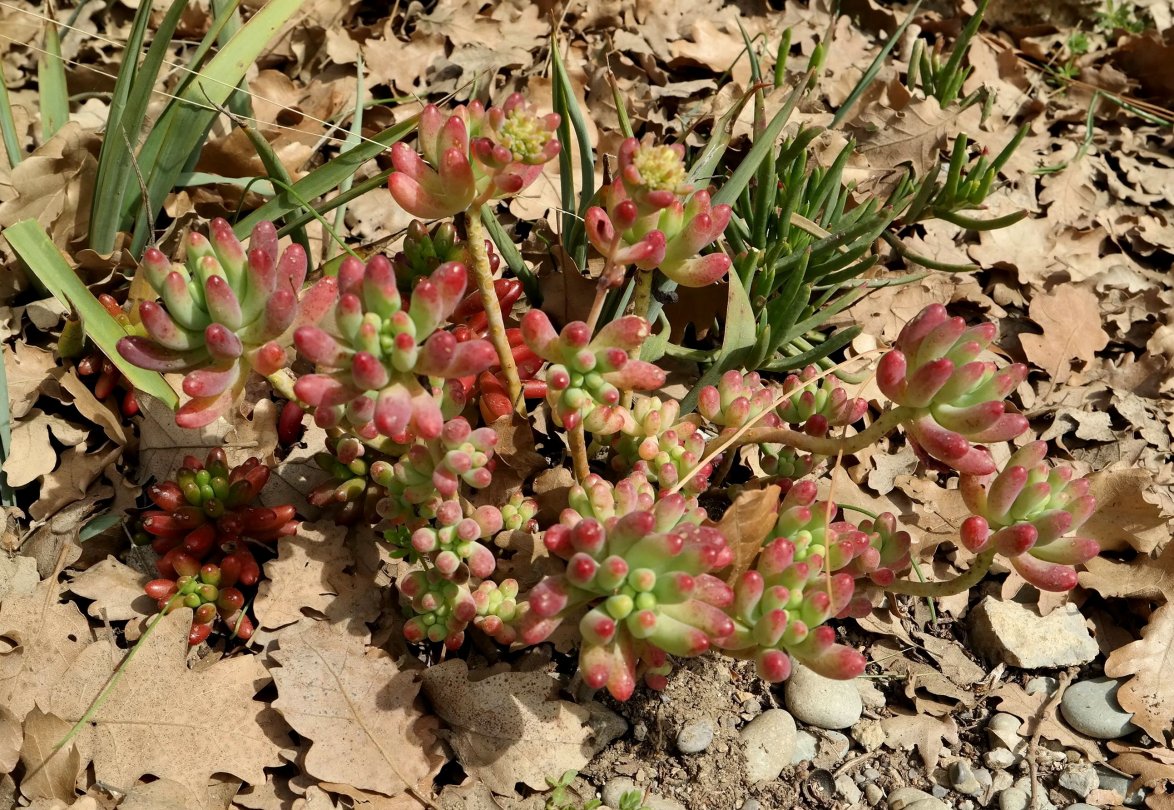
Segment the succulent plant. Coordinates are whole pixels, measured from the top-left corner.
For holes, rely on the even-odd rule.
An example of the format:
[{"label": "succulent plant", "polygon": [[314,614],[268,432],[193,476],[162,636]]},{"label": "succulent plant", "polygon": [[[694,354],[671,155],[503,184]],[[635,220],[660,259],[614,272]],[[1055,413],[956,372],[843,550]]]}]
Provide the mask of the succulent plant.
[{"label": "succulent plant", "polygon": [[371,451],[353,435],[339,438],[327,438],[327,451],[316,454],[315,460],[319,467],[330,474],[331,478],[311,491],[307,499],[312,505],[330,510],[332,520],[346,526],[362,520],[371,523],[378,522],[378,504],[387,494],[385,489],[371,479],[369,455]]},{"label": "succulent plant", "polygon": [[977,359],[993,340],[997,330],[989,321],[969,328],[960,317],[949,318],[943,305],[931,304],[904,326],[892,349],[879,362],[876,381],[884,395],[910,412],[903,423],[917,450],[967,475],[986,475],[996,471],[990,456],[971,443],[1008,441],[1028,428],[1025,417],[1008,409],[1004,399],[1026,376],[1026,366],[1017,363],[998,371],[994,363]]},{"label": "succulent plant", "polygon": [[602,205],[588,208],[585,220],[588,241],[613,265],[620,268],[631,264],[645,270],[658,268],[668,277],[682,286],[701,287],[718,280],[728,271],[731,261],[724,253],[717,252],[702,256],[698,253],[719,238],[726,228],[732,213],[729,205],[712,206],[708,191],[695,191],[687,181],[683,147],[644,143],[630,137],[619,146],[617,179],[600,191]]},{"label": "succulent plant", "polygon": [[521,94],[514,93],[500,106],[486,110],[479,102],[457,107],[447,117],[434,105],[427,105],[420,115],[418,134],[420,154],[402,142],[392,145],[391,156],[394,171],[389,178],[389,189],[396,202],[412,215],[425,219],[439,219],[455,215],[491,200],[515,195],[531,184],[542,171],[542,166],[559,154],[559,143],[554,134],[560,122],[557,114],[538,115]]},{"label": "succulent plant", "polygon": [[258,223],[252,234],[247,253],[224,218],[211,221],[209,238],[192,231],[185,240],[186,264],[172,264],[157,248],[148,248],[141,263],[145,278],[163,302],[143,301],[138,311],[147,336],[129,336],[118,341],[118,352],[128,361],[140,367],[161,372],[186,372],[182,388],[191,399],[176,413],[176,424],[188,428],[202,427],[226,413],[243,389],[251,369],[268,376],[285,366],[290,330],[300,322],[314,322],[331,302],[334,294],[334,279],[324,279],[300,297],[307,270],[305,251],[294,243],[279,254],[277,231],[271,222]]},{"label": "succulent plant", "polygon": [[505,579],[500,584],[489,580],[482,581],[471,594],[476,606],[476,615],[473,619],[473,624],[500,644],[511,645],[517,638],[517,631],[513,624],[518,612],[517,598],[519,593],[518,583],[512,579]]},{"label": "succulent plant", "polygon": [[764,383],[757,372],[744,373],[737,370],[729,370],[722,375],[717,386],[705,386],[700,390],[698,398],[698,412],[713,424],[723,428],[738,428],[751,422],[767,427],[777,427],[781,424],[779,418],[771,411],[778,391]]},{"label": "succulent plant", "polygon": [[1096,503],[1086,479],[1074,479],[1071,468],[1050,466],[1044,463],[1047,451],[1045,442],[1035,441],[1016,451],[997,474],[963,475],[960,488],[963,498],[973,515],[962,523],[961,536],[964,545],[976,554],[992,548],[1008,559],[1013,567],[1032,585],[1045,591],[1068,591],[1077,584],[1077,575],[1074,566],[1089,561],[1101,551],[1095,540],[1073,536],[1094,512]]},{"label": "succulent plant", "polygon": [[582,423],[586,429],[597,435],[608,435],[632,426],[632,415],[620,404],[621,390],[648,390],[658,388],[664,383],[666,373],[657,366],[635,358],[650,332],[648,321],[636,316],[626,316],[605,324],[593,338],[586,323],[579,321],[568,323],[558,334],[542,310],[532,309],[522,319],[521,328],[524,341],[535,354],[551,363],[547,371],[548,400],[559,424],[571,429]]},{"label": "succulent plant", "polygon": [[734,631],[733,624],[721,609],[731,602],[730,588],[710,573],[729,565],[734,556],[718,529],[699,525],[703,511],[681,495],[664,495],[654,503],[649,483],[637,475],[626,479],[613,489],[595,475],[581,487],[571,488],[570,507],[545,534],[544,541],[549,552],[568,561],[565,574],[543,579],[529,593],[519,624],[521,641],[531,645],[545,639],[563,620],[584,610],[578,622],[583,641],[580,653],[580,671],[585,682],[593,688],[605,687],[619,700],[627,699],[635,688],[638,671],[643,666],[656,686],[667,669],[667,655],[697,656]]},{"label": "succulent plant", "polygon": [[411,572],[397,582],[401,601],[411,614],[405,623],[403,632],[406,639],[414,643],[430,642],[443,643],[448,649],[457,650],[464,642],[465,630],[477,614],[477,606],[466,583],[458,583],[444,577],[434,568],[426,570],[417,570]]},{"label": "succulent plant", "polygon": [[436,510],[435,524],[415,529],[410,538],[411,546],[419,556],[427,558],[441,576],[451,579],[457,577],[461,564],[467,565],[469,573],[482,580],[491,575],[496,566],[496,560],[492,552],[481,541],[491,537],[501,530],[504,524],[501,512],[495,506],[484,505],[475,509],[471,515],[465,517],[460,503],[455,500],[446,500]]},{"label": "succulent plant", "polygon": [[352,256],[340,265],[338,280],[340,298],[319,326],[305,326],[295,330],[294,341],[300,353],[321,370],[298,379],[294,387],[297,397],[315,408],[315,422],[325,428],[344,424],[366,439],[381,434],[401,444],[410,444],[414,435],[427,440],[439,435],[446,419],[460,411],[463,398],[449,406],[421,383],[420,377],[450,380],[476,374],[488,368],[497,357],[491,344],[482,340],[459,341],[441,327],[465,294],[466,274],[465,266],[453,263],[442,265],[428,278],[418,282],[407,302],[400,296],[390,261],[377,255],[364,265]]},{"label": "succulent plant", "polygon": [[687,475],[693,474],[683,489],[688,495],[695,495],[708,488],[709,478],[720,456],[707,462],[697,472],[705,453],[705,438],[694,418],[678,419],[680,408],[678,401],[652,397],[642,397],[636,401],[631,412],[632,421],[622,433],[613,434],[610,444],[615,451],[612,466],[622,471],[640,473],[664,489],[672,488]]},{"label": "succulent plant", "polygon": [[803,426],[804,431],[815,436],[826,435],[830,426],[842,427],[860,420],[867,411],[867,402],[860,397],[850,398],[839,381],[833,375],[827,374],[820,377],[820,371],[814,366],[807,366],[798,374],[788,375],[782,383],[782,393],[788,397],[776,407],[777,416],[785,423]]},{"label": "succulent plant", "polygon": [[[401,293],[409,293],[418,279],[430,276],[441,265],[454,261],[469,267],[472,260],[467,244],[460,239],[454,225],[447,221],[438,223],[430,229],[422,221],[414,220],[408,226],[401,251],[395,254],[392,260]],[[490,240],[484,240],[491,271],[496,272],[500,264],[500,258]]]}]

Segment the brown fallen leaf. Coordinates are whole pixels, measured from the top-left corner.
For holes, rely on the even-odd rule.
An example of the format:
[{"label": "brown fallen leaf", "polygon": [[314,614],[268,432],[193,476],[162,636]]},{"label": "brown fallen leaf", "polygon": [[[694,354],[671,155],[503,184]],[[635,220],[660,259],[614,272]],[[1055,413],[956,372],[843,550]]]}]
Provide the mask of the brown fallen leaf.
[{"label": "brown fallen leaf", "polygon": [[593,732],[588,723],[590,713],[586,708],[557,698],[558,682],[544,672],[506,672],[472,682],[467,664],[458,658],[427,669],[423,675],[423,688],[434,710],[450,729],[441,732],[454,750],[463,768],[499,794],[512,795],[519,781],[536,790],[546,789],[548,776],[582,768],[600,748],[592,743]]},{"label": "brown fallen leaf", "polygon": [[390,796],[415,791],[415,785],[437,772],[444,761],[437,744],[435,719],[425,715],[417,701],[421,683],[413,671],[403,671],[381,650],[365,647],[362,641],[324,623],[302,633],[281,639],[281,646],[272,656],[281,666],[271,670],[279,695],[272,705],[300,735],[312,741],[304,762],[307,773],[323,781],[344,783]]},{"label": "brown fallen leaf", "polygon": [[77,121],[69,121],[51,138],[23,160],[0,180],[0,227],[7,227],[22,219],[35,218],[40,226],[46,229],[56,245],[67,250],[74,238],[85,231],[89,220],[92,189],[97,167],[96,133],[85,133]]},{"label": "brown fallen leaf", "polygon": [[25,718],[23,730],[24,735],[20,753],[20,759],[26,771],[20,785],[21,793],[28,799],[53,799],[72,802],[75,796],[75,784],[84,764],[75,739],[59,750],[55,750],[56,746],[69,733],[71,724],[56,716],[34,708]]},{"label": "brown fallen leaf", "polygon": [[1171,516],[1163,513],[1162,508],[1145,497],[1154,486],[1154,472],[1138,467],[1127,467],[1093,473],[1090,477],[1090,493],[1097,499],[1097,509],[1081,529],[1081,535],[1098,541],[1105,550],[1115,550],[1131,547],[1142,553],[1149,553],[1171,536],[1168,526]]},{"label": "brown fallen leaf", "polygon": [[39,395],[41,387],[55,363],[52,352],[38,348],[26,342],[18,342],[11,348],[4,344],[3,356],[8,388],[10,418],[17,420],[23,419],[28,413]]},{"label": "brown fallen leaf", "polygon": [[[1150,791],[1146,805],[1153,810],[1170,810],[1174,805],[1174,763],[1161,761],[1149,755],[1149,751],[1132,750],[1118,754],[1108,764],[1120,771],[1135,776],[1140,786]],[[1169,749],[1158,749],[1159,753],[1164,750],[1166,755],[1170,754]]]},{"label": "brown fallen leaf", "polygon": [[1029,308],[1030,318],[1043,329],[1043,335],[1021,334],[1020,340],[1029,361],[1046,373],[1054,384],[1066,383],[1074,358],[1086,364],[1093,362],[1096,353],[1108,344],[1109,336],[1101,327],[1101,306],[1096,294],[1089,290],[1072,284],[1057,285],[1049,294],[1037,294],[1032,298]]},{"label": "brown fallen leaf", "polygon": [[1056,705],[1050,702],[1045,709],[1044,703],[1051,700],[1043,691],[1030,695],[1017,683],[1002,683],[992,695],[1000,701],[999,710],[1014,715],[1025,722],[1020,732],[1024,737],[1031,737],[1039,729],[1041,737],[1059,742],[1066,747],[1081,751],[1091,762],[1102,762],[1105,758],[1097,742],[1072,730],[1058,718]]},{"label": "brown fallen leaf", "polygon": [[0,704],[0,772],[11,773],[19,760],[23,737],[22,722],[6,707]]},{"label": "brown fallen leaf", "polygon": [[1159,556],[1140,557],[1127,563],[1100,556],[1088,561],[1085,565],[1086,570],[1079,573],[1079,585],[1094,590],[1105,597],[1146,599],[1153,601],[1166,600],[1174,591],[1174,543],[1168,543]]},{"label": "brown fallen leaf", "polygon": [[104,452],[88,454],[83,446],[68,448],[62,455],[55,473],[46,477],[42,485],[39,498],[30,508],[30,515],[36,520],[43,520],[56,514],[63,508],[84,498],[92,485],[106,468],[122,454],[123,447],[116,446]]},{"label": "brown fallen leaf", "polygon": [[[140,640],[134,657],[126,661],[110,689],[103,693],[123,652],[107,639],[89,644],[64,672],[48,704],[51,711],[72,725],[94,708],[77,737],[78,747],[92,759],[95,779],[109,784],[130,786],[146,774],[177,782],[196,795],[203,795],[213,773],[228,773],[254,785],[266,781],[264,768],[281,765],[280,752],[291,747],[281,717],[253,697],[270,679],[258,656],[243,656],[221,660],[196,672],[186,666],[192,610],[182,608],[163,617],[151,633]],[[101,692],[104,698],[96,707],[93,703]]]},{"label": "brown fallen leaf", "polygon": [[157,604],[143,592],[143,587],[150,578],[122,563],[113,556],[109,557],[74,576],[68,587],[71,592],[86,599],[93,600],[87,609],[89,615],[102,621],[124,621],[151,615],[159,611]]},{"label": "brown fallen leaf", "polygon": [[726,578],[727,583],[732,585],[749,567],[776,523],[781,489],[776,485],[771,485],[766,488],[746,491],[739,494],[724,514],[718,527],[734,552],[734,561]]},{"label": "brown fallen leaf", "polygon": [[945,742],[955,746],[959,745],[959,729],[953,717],[938,718],[923,714],[894,710],[896,715],[882,719],[881,725],[886,734],[885,746],[895,750],[916,748],[928,772],[932,772],[936,767]]},{"label": "brown fallen leaf", "polygon": [[102,427],[107,437],[120,446],[127,442],[124,419],[120,413],[105,403],[97,399],[93,392],[80,380],[75,371],[71,370],[59,376],[60,386],[73,397],[73,405],[85,419]]},{"label": "brown fallen leaf", "polygon": [[21,721],[35,706],[48,707],[54,690],[63,674],[81,653],[91,639],[89,624],[73,602],[62,603],[58,601],[58,587],[52,579],[46,579],[31,593],[7,597],[0,605],[0,645],[0,704],[11,710]]},{"label": "brown fallen leaf", "polygon": [[1117,696],[1122,708],[1134,714],[1133,721],[1156,740],[1165,741],[1174,730],[1174,606],[1168,603],[1158,608],[1151,614],[1149,623],[1141,632],[1141,638],[1114,651],[1105,662],[1105,675],[1115,678],[1133,677],[1121,685]]}]

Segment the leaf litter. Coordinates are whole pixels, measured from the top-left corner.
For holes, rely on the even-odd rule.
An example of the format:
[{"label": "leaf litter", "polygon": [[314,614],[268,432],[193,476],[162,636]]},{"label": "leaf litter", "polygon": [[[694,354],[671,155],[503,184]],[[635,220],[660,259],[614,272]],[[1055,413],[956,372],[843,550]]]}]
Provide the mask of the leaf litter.
[{"label": "leaf litter", "polygon": [[[266,400],[207,435],[175,435],[169,415],[147,402],[135,431],[125,430],[114,408],[93,398],[53,352],[63,312],[36,299],[23,270],[10,260],[0,283],[13,448],[4,470],[25,516],[0,557],[0,771],[8,771],[0,795],[82,808],[110,806],[109,785],[124,789],[123,807],[417,807],[474,795],[503,808],[540,808],[547,778],[578,769],[575,790],[586,797],[616,775],[691,807],[735,808],[752,795],[768,806],[790,806],[814,766],[803,763],[773,786],[744,784],[735,726],[782,701],[739,664],[715,656],[681,666],[664,695],[640,696],[617,715],[558,689],[558,656],[526,659],[529,670],[503,671],[485,659],[445,662],[421,673],[403,652],[375,584],[385,560],[359,560],[363,541],[327,525],[280,545],[256,608],[262,625],[250,654],[188,656],[183,610],[164,618],[93,712],[86,715],[126,651],[118,636],[143,615],[130,606],[142,575],[105,554],[126,548],[121,526],[82,543],[79,532],[92,515],[133,505],[140,484],[165,476],[183,456],[227,441],[238,453],[276,458],[283,499],[308,493],[319,478],[311,459],[324,438],[312,429],[288,457],[275,457],[274,405]],[[885,731],[884,748],[868,764],[882,788],[932,785],[935,768],[989,750],[982,728],[996,710],[1013,714],[1048,745],[1113,765],[1149,789],[1148,807],[1168,807],[1174,760],[1174,646],[1171,435],[1174,428],[1174,288],[1166,271],[1174,250],[1174,139],[1169,128],[1106,101],[1096,88],[1135,93],[1135,109],[1161,110],[1174,104],[1168,80],[1169,46],[1155,33],[1098,35],[1074,82],[1058,86],[1047,77],[1048,60],[1063,54],[1063,24],[1095,29],[1096,19],[1062,20],[1069,4],[1047,3],[996,14],[972,53],[973,84],[996,88],[993,116],[944,116],[936,106],[886,91],[887,67],[849,122],[862,158],[850,168],[865,189],[905,162],[925,169],[946,137],[961,132],[996,152],[1023,119],[1032,125],[990,204],[989,216],[1026,208],[1032,215],[1009,229],[971,236],[936,222],[914,234],[909,247],[940,262],[977,262],[973,276],[931,276],[911,287],[878,289],[844,314],[887,340],[928,300],[1004,317],[1006,350],[1035,369],[1018,392],[1035,426],[1094,478],[1103,509],[1086,529],[1113,552],[1088,564],[1074,597],[1086,616],[1125,615],[1081,677],[1104,673],[1124,680],[1118,698],[1148,735],[1144,745],[1098,743],[1073,730],[1024,673],[993,668],[968,647],[967,599],[889,603],[848,631],[849,641],[868,650],[885,704],[867,709]],[[618,116],[606,77],[610,67],[634,124],[678,135],[689,121],[721,114],[750,81],[738,25],[771,43],[793,25],[793,53],[808,54],[834,23],[824,100],[837,105],[905,11],[862,0],[836,22],[823,2],[777,10],[718,2],[482,3],[454,0],[371,11],[356,0],[305,3],[252,82],[258,124],[294,180],[316,165],[325,125],[350,109],[354,67],[361,55],[374,95],[469,96],[475,86],[542,91],[553,23],[574,85],[595,122],[600,145],[614,144]],[[36,3],[4,3],[6,77],[26,159],[0,171],[0,227],[32,215],[68,253],[85,229],[105,100],[92,98],[50,142],[37,141],[36,27],[14,9],[37,12]],[[956,537],[957,493],[912,475],[899,450],[847,460],[835,487],[881,509],[919,503],[918,549],[931,549]],[[89,4],[66,46],[72,88],[117,65],[132,3]],[[232,176],[259,173],[239,125],[224,119],[210,138],[198,168]],[[179,191],[164,204],[180,228],[198,214],[228,212],[240,197],[221,183]],[[375,240],[401,227],[388,200],[370,194],[345,221],[353,237]],[[712,749],[693,757],[678,756],[671,740],[682,724],[699,716],[720,717]],[[762,527],[740,517],[760,496],[744,493],[727,515],[752,547]],[[518,439],[513,462],[521,479],[535,472],[533,444]],[[1172,24],[1168,2],[1138,3],[1162,29]],[[202,36],[211,17],[195,10],[184,21],[185,37]],[[1003,598],[1040,598],[1010,575],[1000,587]],[[1045,783],[1057,803],[1073,798],[1054,783],[1058,765],[1044,763]],[[921,11],[916,23],[926,31],[951,25],[935,11]],[[530,217],[558,198],[539,194],[516,212]],[[543,476],[553,504],[567,482],[549,470]],[[402,108],[374,106],[368,115],[400,118]],[[182,64],[191,47],[179,41],[169,57]],[[463,777],[438,776],[446,762],[458,763]],[[322,234],[311,225],[311,245],[323,250]],[[68,745],[55,747],[83,717]]]}]

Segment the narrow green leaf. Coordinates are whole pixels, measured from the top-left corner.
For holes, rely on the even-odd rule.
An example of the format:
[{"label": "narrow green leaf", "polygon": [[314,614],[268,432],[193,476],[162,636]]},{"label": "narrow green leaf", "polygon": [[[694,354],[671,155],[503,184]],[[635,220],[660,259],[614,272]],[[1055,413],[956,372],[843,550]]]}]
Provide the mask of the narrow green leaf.
[{"label": "narrow green leaf", "polygon": [[[561,103],[560,115],[569,120],[579,152],[579,191],[577,205],[574,201],[573,184],[568,196],[566,180],[563,187],[564,219],[564,233],[570,238],[563,244],[571,251],[577,263],[582,265],[586,258],[586,243],[583,223],[586,212],[595,194],[594,152],[590,140],[590,132],[585,118],[580,108],[556,42],[552,40],[552,62],[556,95]],[[564,148],[567,160],[564,166],[560,153],[560,169],[563,173],[563,177],[573,179],[570,169],[570,156],[568,148]],[[560,124],[560,138],[563,131]],[[564,147],[569,147],[569,143],[564,143]]]},{"label": "narrow green leaf", "polygon": [[481,219],[487,233],[506,264],[522,283],[526,297],[532,307],[537,308],[542,305],[542,297],[537,278],[526,264],[520,252],[490,207],[484,204],[481,208]]},{"label": "narrow green leaf", "polygon": [[69,104],[64,63],[62,59],[59,33],[55,22],[49,20],[45,22],[44,48],[38,61],[38,95],[41,114],[42,132],[42,142],[47,141],[69,121]]},{"label": "narrow green leaf", "polygon": [[[283,187],[289,188],[293,186],[293,180],[265,137],[254,127],[245,122],[239,124],[251,142],[271,181],[270,186]],[[306,250],[307,256],[312,255],[309,239],[304,227],[297,227],[292,234],[292,238]],[[340,206],[340,212],[345,207]]]},{"label": "narrow green leaf", "polygon": [[835,129],[844,121],[848,114],[876,77],[896,44],[900,41],[905,30],[913,20],[921,4],[921,0],[917,0],[912,7],[906,13],[906,17],[888,38],[884,45],[875,57],[834,116],[830,128]]},{"label": "narrow green leaf", "polygon": [[83,525],[79,532],[78,538],[80,542],[84,542],[102,533],[113,526],[120,524],[126,520],[126,514],[117,512],[107,512],[93,518]]},{"label": "narrow green leaf", "polygon": [[122,358],[115,346],[126,333],[81,281],[65,257],[48,237],[35,220],[22,220],[4,229],[3,234],[11,247],[30,270],[57,299],[77,312],[86,333],[132,384],[135,388],[163,401],[173,408],[178,405],[178,397],[160,374],[144,370],[132,365]]},{"label": "narrow green leaf", "polygon": [[[225,19],[216,42],[222,47],[227,44],[231,39],[241,28],[243,24],[239,8],[240,0],[212,0],[212,11],[215,19]],[[253,118],[253,109],[250,96],[246,91],[245,81],[242,77],[227,102],[228,109],[236,115],[248,118]]]},{"label": "narrow green leaf", "polygon": [[696,406],[697,398],[701,389],[717,380],[722,373],[735,365],[744,350],[754,345],[756,338],[756,317],[748,296],[737,273],[729,273],[728,278],[728,299],[723,340],[721,349],[716,356],[712,365],[682,401],[681,405],[682,413],[690,413]]},{"label": "narrow green leaf", "polygon": [[9,166],[14,167],[20,163],[23,158],[23,152],[17,132],[6,83],[0,77],[0,133],[2,137]]},{"label": "narrow green leaf", "polygon": [[[348,135],[343,145],[344,150],[355,148],[362,143],[363,102],[365,94],[365,80],[363,59],[361,51],[357,54],[356,71],[355,107]],[[345,222],[346,203],[344,202],[336,209],[334,219],[334,227],[337,232],[343,230]],[[354,183],[354,175],[345,178],[339,185],[337,193],[344,194],[350,190]],[[287,180],[291,185],[293,180]],[[306,236],[303,230],[302,237]]]},{"label": "narrow green leaf", "polygon": [[769,364],[766,368],[771,371],[780,371],[801,368],[821,360],[850,343],[862,330],[861,326],[855,325],[836,332],[823,342],[806,351],[786,357]]}]

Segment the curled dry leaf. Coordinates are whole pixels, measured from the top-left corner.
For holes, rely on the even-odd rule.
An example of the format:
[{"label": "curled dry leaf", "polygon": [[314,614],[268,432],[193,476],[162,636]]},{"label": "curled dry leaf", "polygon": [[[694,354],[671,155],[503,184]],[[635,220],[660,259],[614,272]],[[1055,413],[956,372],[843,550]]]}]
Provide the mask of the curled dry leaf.
[{"label": "curled dry leaf", "polygon": [[312,741],[305,758],[305,771],[320,780],[341,783],[391,796],[414,791],[417,784],[437,772],[444,761],[436,739],[435,719],[424,714],[417,700],[420,684],[415,672],[403,671],[381,650],[370,648],[338,627],[320,624],[298,635],[282,635],[281,648],[272,655],[281,666],[272,670],[279,697],[272,705],[300,735]]},{"label": "curled dry leaf", "polygon": [[558,682],[543,672],[507,672],[472,681],[466,662],[452,659],[423,672],[424,691],[437,714],[450,728],[443,733],[466,772],[487,784],[495,793],[512,795],[518,781],[536,790],[546,790],[548,776],[582,768],[602,746],[595,743],[588,709],[557,698]]},{"label": "curled dry leaf", "polygon": [[1117,550],[1130,547],[1142,553],[1150,553],[1171,536],[1168,527],[1171,516],[1163,513],[1162,508],[1146,497],[1154,487],[1154,473],[1139,466],[1097,472],[1089,476],[1090,492],[1097,500],[1097,510],[1081,528],[1081,535],[1097,540],[1105,550]]},{"label": "curled dry leaf", "polygon": [[[196,672],[186,666],[192,610],[181,608],[163,617],[151,632],[139,641],[136,654],[120,669],[114,683],[78,733],[78,748],[93,760],[95,779],[114,785],[131,785],[146,774],[180,783],[195,795],[203,795],[213,773],[228,773],[254,785],[266,781],[265,768],[281,764],[280,753],[291,745],[280,717],[253,697],[270,679],[258,656],[245,656],[223,659]],[[48,703],[51,711],[72,725],[82,718],[108,683],[123,652],[107,639],[88,645],[63,674]]]},{"label": "curled dry leaf", "polygon": [[767,536],[776,523],[781,489],[775,484],[764,488],[740,493],[724,514],[718,528],[726,538],[734,554],[734,561],[726,580],[731,585],[749,568]]},{"label": "curled dry leaf", "polygon": [[1142,728],[1155,740],[1166,741],[1174,731],[1174,607],[1168,602],[1154,611],[1147,626],[1141,632],[1142,638],[1113,651],[1106,662],[1104,671],[1109,677],[1122,678],[1133,676],[1118,689],[1117,698],[1123,708],[1134,714],[1133,722]]}]

